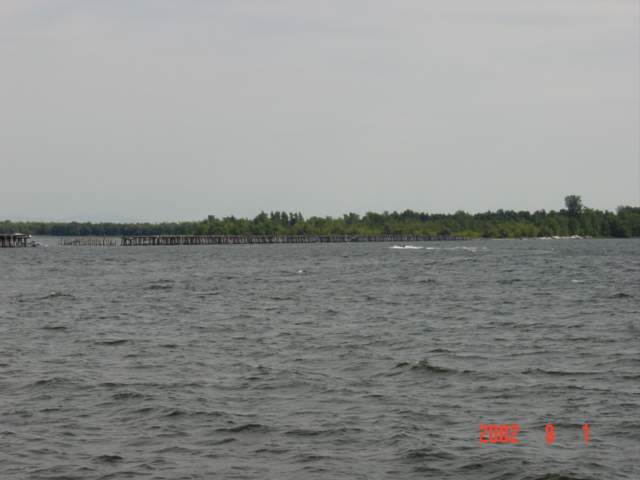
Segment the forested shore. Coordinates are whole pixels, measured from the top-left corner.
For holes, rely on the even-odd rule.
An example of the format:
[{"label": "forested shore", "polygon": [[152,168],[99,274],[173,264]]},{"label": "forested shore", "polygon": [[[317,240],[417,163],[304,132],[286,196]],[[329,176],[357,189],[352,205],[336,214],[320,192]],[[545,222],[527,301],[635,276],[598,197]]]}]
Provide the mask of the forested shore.
[{"label": "forested shore", "polygon": [[262,212],[252,219],[230,217],[218,218],[211,216],[203,220],[166,223],[123,223],[0,221],[0,233],[20,232],[35,235],[74,236],[186,235],[432,235],[447,235],[471,238],[511,238],[565,236],[615,237],[619,238],[640,237],[640,207],[620,207],[614,212],[597,210],[583,207],[579,196],[570,196],[565,199],[565,208],[557,211],[538,210],[534,212],[505,210],[472,214],[461,211],[451,214],[434,214],[412,211],[357,214],[349,213],[339,217],[305,217],[300,213],[273,212],[269,213]]}]

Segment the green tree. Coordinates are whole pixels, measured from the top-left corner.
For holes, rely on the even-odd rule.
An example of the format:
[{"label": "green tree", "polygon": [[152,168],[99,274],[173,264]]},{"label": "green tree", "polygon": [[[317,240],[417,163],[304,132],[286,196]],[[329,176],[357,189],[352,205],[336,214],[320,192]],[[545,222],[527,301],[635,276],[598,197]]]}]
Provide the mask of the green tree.
[{"label": "green tree", "polygon": [[568,214],[572,217],[576,217],[581,214],[583,209],[583,205],[581,197],[576,195],[570,195],[565,198],[565,204]]}]

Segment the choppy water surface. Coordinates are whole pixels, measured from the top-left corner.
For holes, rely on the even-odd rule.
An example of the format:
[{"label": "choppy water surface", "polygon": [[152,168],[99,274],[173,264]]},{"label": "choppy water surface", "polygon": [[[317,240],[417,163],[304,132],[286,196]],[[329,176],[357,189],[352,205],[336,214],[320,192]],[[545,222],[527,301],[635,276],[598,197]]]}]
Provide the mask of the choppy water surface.
[{"label": "choppy water surface", "polygon": [[[545,241],[541,240],[423,243],[421,249],[394,249],[388,244],[103,248],[0,249],[0,474],[3,479],[189,478],[260,479],[561,479],[640,479],[640,241]],[[483,445],[478,441],[480,423],[519,423],[519,445]],[[557,437],[552,446],[545,442],[545,424],[554,423]],[[590,423],[589,445],[585,446],[580,426]]]}]

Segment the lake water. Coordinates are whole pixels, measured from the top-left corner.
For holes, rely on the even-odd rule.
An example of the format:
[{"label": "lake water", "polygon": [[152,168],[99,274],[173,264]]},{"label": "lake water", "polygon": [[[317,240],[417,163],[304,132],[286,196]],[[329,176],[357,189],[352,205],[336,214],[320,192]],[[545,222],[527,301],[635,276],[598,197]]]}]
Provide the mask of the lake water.
[{"label": "lake water", "polygon": [[[421,249],[395,249],[388,243],[242,246],[92,248],[55,246],[56,239],[44,239],[50,248],[0,249],[0,478],[5,479],[425,479],[640,479],[640,240],[547,240],[420,243]],[[518,424],[517,444],[480,443],[480,424]],[[553,424],[555,439],[548,435],[547,424]],[[589,424],[588,445],[582,428]]]}]

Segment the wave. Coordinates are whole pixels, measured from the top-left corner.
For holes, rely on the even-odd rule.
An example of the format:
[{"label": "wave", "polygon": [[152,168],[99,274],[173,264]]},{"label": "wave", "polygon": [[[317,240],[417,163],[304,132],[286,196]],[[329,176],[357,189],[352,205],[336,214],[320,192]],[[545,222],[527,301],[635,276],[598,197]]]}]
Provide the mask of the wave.
[{"label": "wave", "polygon": [[314,430],[312,429],[303,429],[305,428],[290,430],[285,432],[285,435],[297,436],[306,437],[311,437],[329,435],[334,435],[338,434],[342,435],[347,434],[351,432],[358,433],[363,430],[359,428],[355,428],[339,427],[340,428]]},{"label": "wave", "polygon": [[590,372],[569,371],[551,370],[547,370],[539,368],[530,368],[522,371],[521,373],[526,375],[531,374],[542,374],[556,376],[570,376],[593,375],[601,374],[604,372],[596,372],[598,371]]},{"label": "wave", "polygon": [[218,291],[197,291],[199,292],[194,292],[194,295],[201,297],[215,296],[220,295],[220,292]]},{"label": "wave", "polygon": [[429,447],[425,447],[421,448],[411,449],[404,452],[401,456],[401,458],[407,461],[412,462],[421,462],[427,460],[450,460],[455,459],[455,455],[452,454],[441,449],[436,449]]},{"label": "wave", "polygon": [[60,292],[53,291],[48,294],[41,297],[39,298],[42,300],[52,299],[59,298],[75,298],[74,295]]},{"label": "wave", "polygon": [[572,474],[560,474],[548,473],[548,474],[532,477],[534,476],[525,477],[529,480],[586,480],[592,480],[586,477],[579,477]]},{"label": "wave", "polygon": [[633,295],[622,292],[620,292],[610,296],[609,298],[614,299],[632,298],[633,296]]},{"label": "wave", "polygon": [[448,368],[430,364],[426,359],[424,359],[414,363],[406,362],[401,362],[397,364],[394,368],[402,368],[409,367],[410,370],[415,371],[426,371],[434,373],[451,373],[456,371]]},{"label": "wave", "polygon": [[287,453],[289,453],[291,449],[285,448],[263,447],[255,450],[254,449],[254,453],[265,454],[274,454],[279,455]]},{"label": "wave", "polygon": [[166,418],[185,417],[195,417],[216,418],[220,417],[225,416],[225,413],[216,410],[210,411],[196,410],[198,411],[185,410],[177,408],[169,409],[165,414],[161,415]]},{"label": "wave", "polygon": [[514,278],[510,279],[500,279],[495,283],[502,284],[507,284],[507,285],[519,282],[522,282],[523,280],[519,278]]},{"label": "wave", "polygon": [[248,432],[252,432],[263,433],[272,430],[268,426],[260,424],[254,423],[247,423],[249,424],[244,424],[233,427],[229,427],[216,429],[217,432],[226,432],[233,433]]},{"label": "wave", "polygon": [[220,440],[212,440],[208,442],[211,445],[223,445],[229,443],[235,442],[237,440],[236,439],[231,437],[227,437]]},{"label": "wave", "polygon": [[401,245],[403,246],[398,245],[394,245],[388,248],[392,249],[396,249],[413,250],[417,250],[425,248],[421,246],[407,245]]},{"label": "wave", "polygon": [[103,463],[114,463],[119,462],[123,460],[123,457],[122,457],[118,455],[110,455],[104,454],[106,455],[101,455],[97,457],[95,457],[95,461]]},{"label": "wave", "polygon": [[138,392],[120,392],[112,395],[112,399],[115,400],[121,400],[136,399],[145,398],[150,399],[151,397]]},{"label": "wave", "polygon": [[126,343],[130,343],[133,341],[129,339],[113,339],[115,340],[111,340],[97,341],[93,344],[100,345],[115,346],[122,345]]},{"label": "wave", "polygon": [[147,286],[146,289],[149,290],[170,290],[174,288],[174,282],[170,280],[168,281],[164,281],[153,283]]},{"label": "wave", "polygon": [[52,377],[50,378],[41,379],[24,386],[28,389],[33,388],[49,388],[73,386],[77,386],[77,381],[68,378],[62,377]]}]

